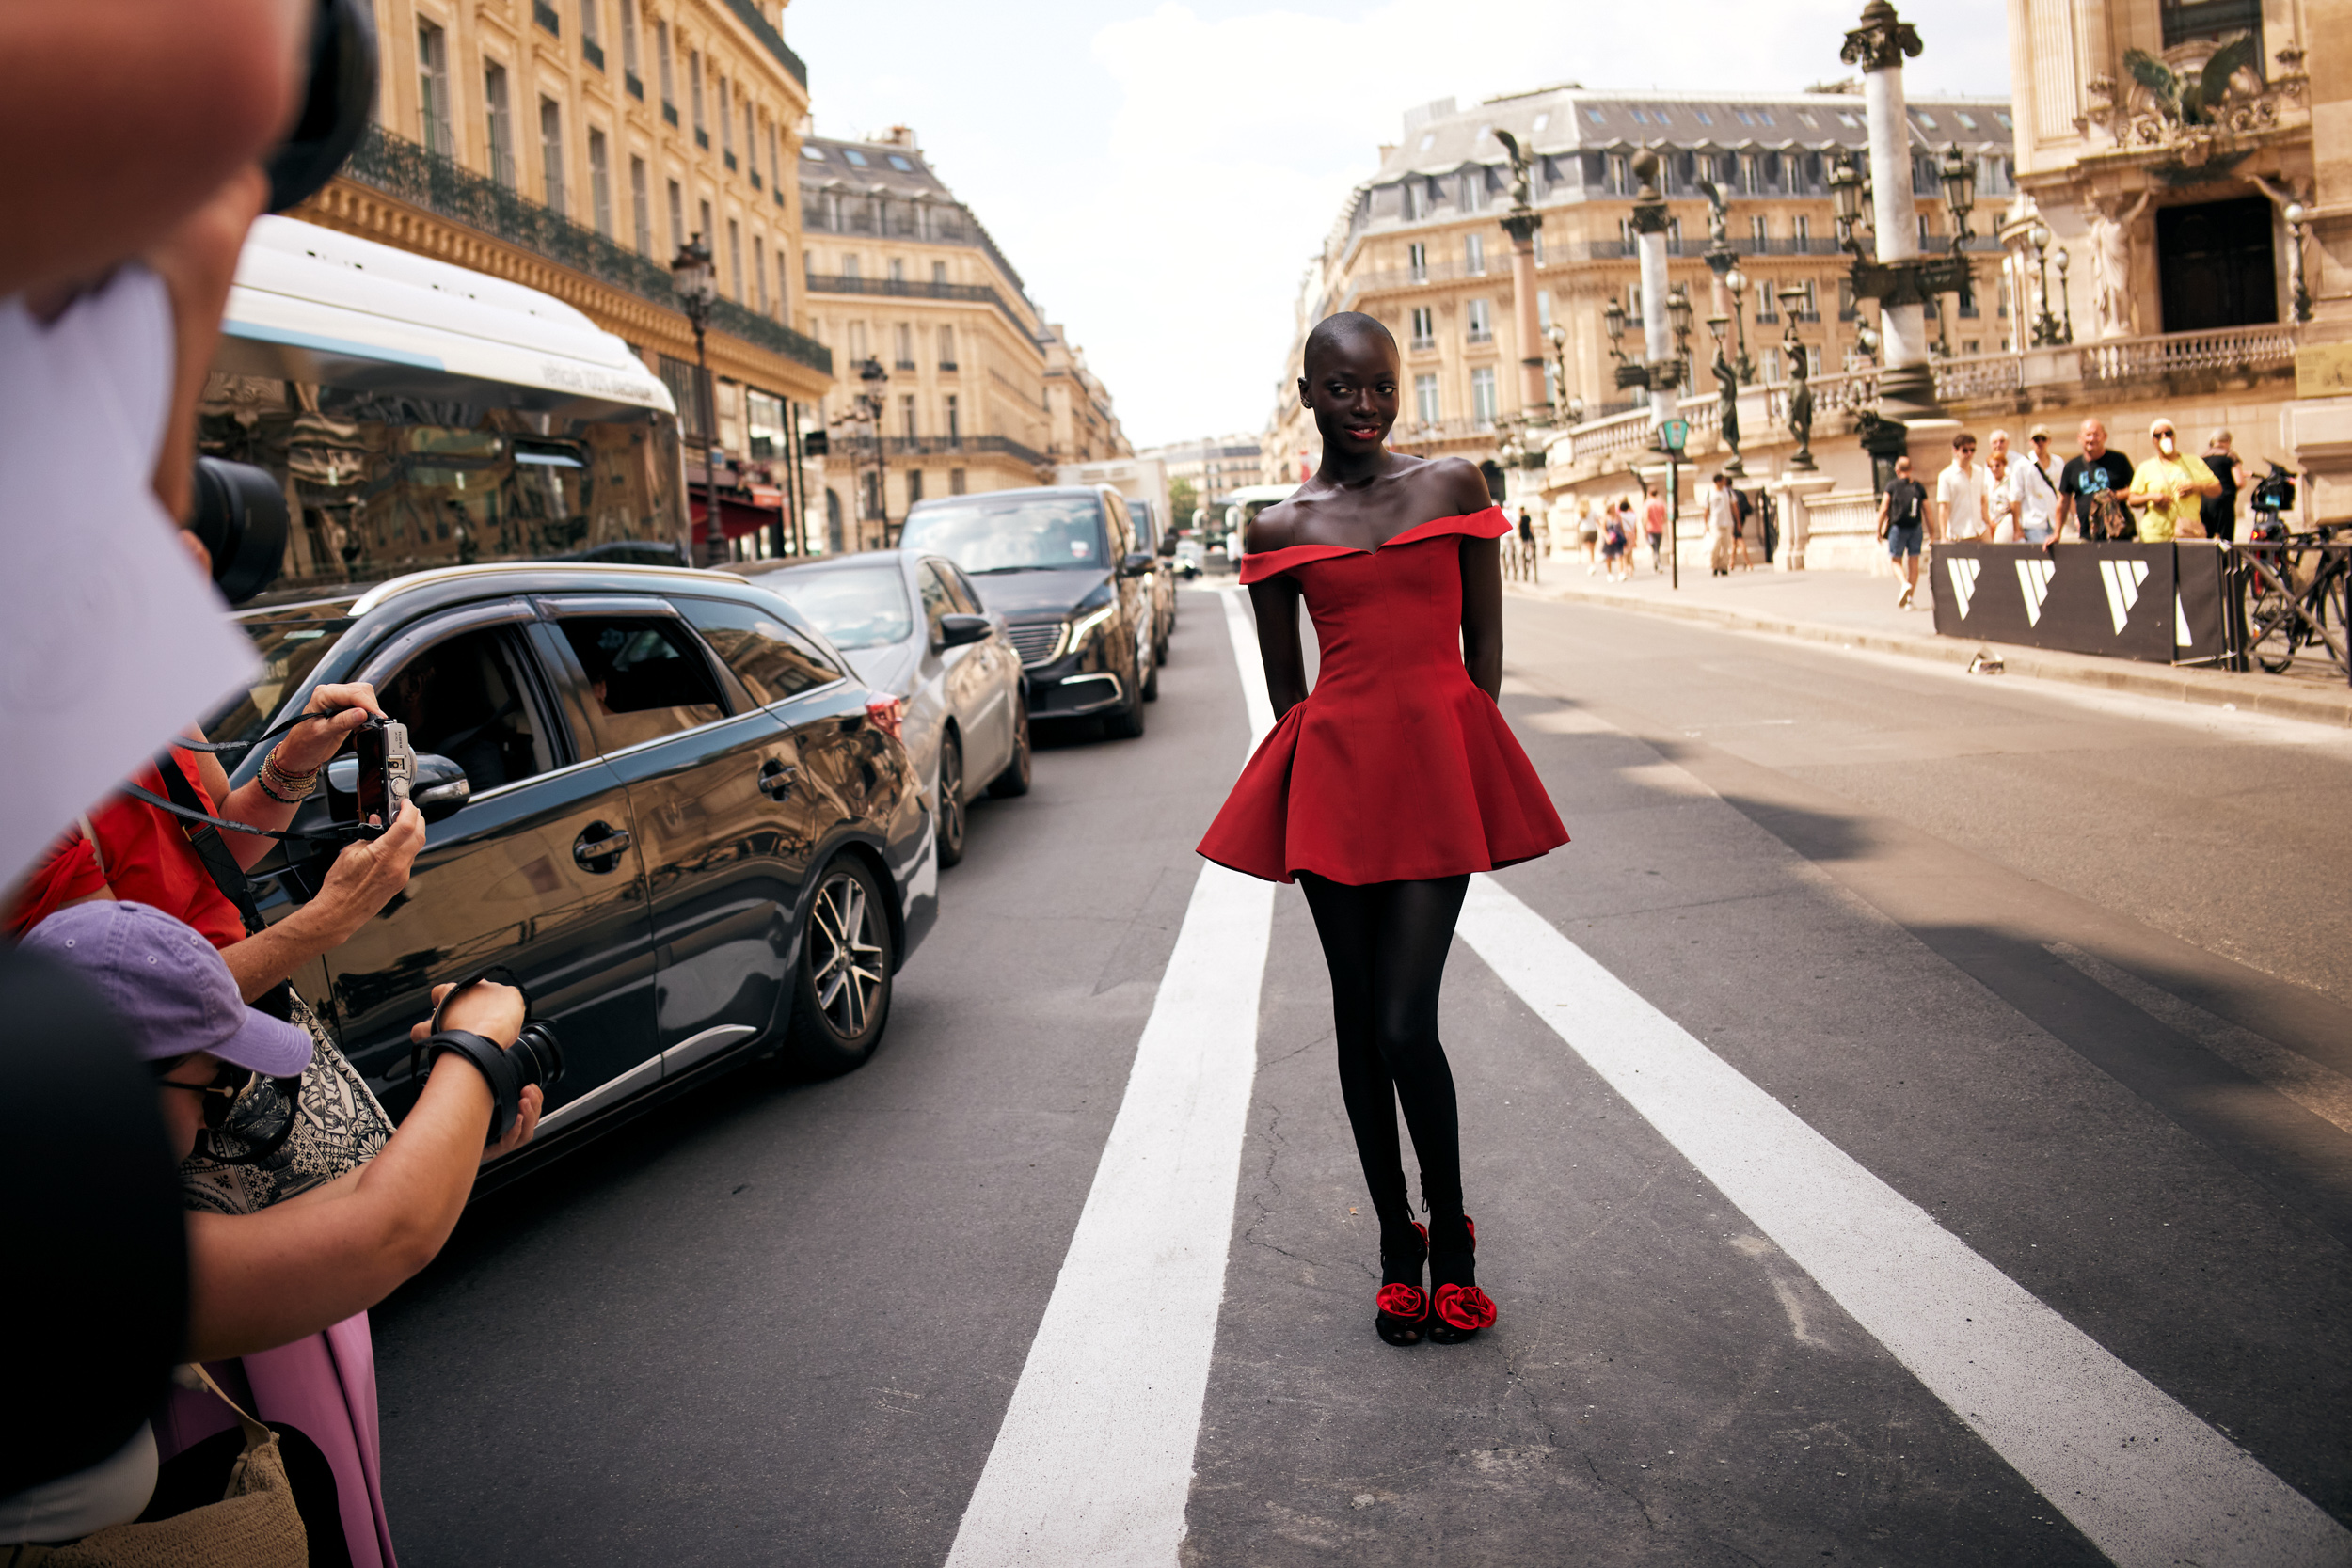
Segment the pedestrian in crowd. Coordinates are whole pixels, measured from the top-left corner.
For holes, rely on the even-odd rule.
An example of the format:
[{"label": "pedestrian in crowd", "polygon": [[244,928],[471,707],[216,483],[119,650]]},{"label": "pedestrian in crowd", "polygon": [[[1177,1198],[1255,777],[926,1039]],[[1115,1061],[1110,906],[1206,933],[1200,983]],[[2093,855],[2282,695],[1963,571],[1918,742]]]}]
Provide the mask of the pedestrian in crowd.
[{"label": "pedestrian in crowd", "polygon": [[1911,460],[1907,454],[1896,459],[1895,477],[1883,494],[1877,516],[1877,537],[1885,543],[1898,575],[1903,578],[1898,600],[1898,608],[1908,608],[1914,600],[1926,527],[1927,489],[1913,479]]},{"label": "pedestrian in crowd", "polygon": [[1536,539],[1534,521],[1528,509],[1522,504],[1518,517],[1518,545],[1522,573],[1530,582],[1538,579]]},{"label": "pedestrian in crowd", "polygon": [[2221,486],[2217,495],[2201,500],[2201,520],[2207,537],[2226,544],[2234,541],[2236,528],[2236,503],[2242,460],[2234,453],[2232,433],[2226,429],[2213,431],[2201,462]]},{"label": "pedestrian in crowd", "polygon": [[1729,487],[1733,513],[1732,529],[1733,549],[1737,563],[1741,569],[1754,569],[1749,548],[1749,531],[1753,510],[1752,503],[1745,492],[1735,484]]},{"label": "pedestrian in crowd", "polygon": [[1646,500],[1643,517],[1654,575],[1663,572],[1662,547],[1668,521],[1667,504],[1657,486],[1646,486]]},{"label": "pedestrian in crowd", "polygon": [[2060,507],[2051,543],[2057,543],[2071,521],[2078,539],[2085,542],[2136,538],[2137,526],[2123,499],[2131,484],[2134,467],[2126,456],[2109,449],[2104,421],[2092,416],[2083,420],[2078,431],[2079,454],[2066,463],[2059,479]]},{"label": "pedestrian in crowd", "polygon": [[1615,582],[1629,579],[1631,575],[1630,555],[1630,513],[1623,508],[1612,514],[1604,535],[1603,549],[1609,581]]},{"label": "pedestrian in crowd", "polygon": [[1977,439],[1973,434],[1963,430],[1952,437],[1953,461],[1937,476],[1935,536],[1937,541],[1980,542],[1989,534],[1992,521],[1985,471],[1976,464]]},{"label": "pedestrian in crowd", "polygon": [[1985,445],[1986,506],[1989,521],[1985,543],[1996,543],[2005,523],[2014,531],[2018,500],[2015,489],[2016,472],[2010,462],[2009,435],[2006,430],[1997,428],[1988,435]]},{"label": "pedestrian in crowd", "polygon": [[1710,576],[1728,576],[1731,569],[1737,514],[1728,475],[1720,471],[1713,476],[1707,506],[1706,523]]},{"label": "pedestrian in crowd", "polygon": [[1588,577],[1596,574],[1598,567],[1598,551],[1602,524],[1601,515],[1595,512],[1589,498],[1580,498],[1578,504],[1578,537],[1585,558]]},{"label": "pedestrian in crowd", "polygon": [[[1208,859],[1267,880],[1299,880],[1330,969],[1342,1092],[1380,1227],[1381,1277],[1375,1327],[1389,1344],[1464,1340],[1495,1322],[1496,1307],[1475,1282],[1475,1230],[1464,1209],[1455,1089],[1436,1023],[1443,967],[1470,874],[1542,855],[1567,840],[1541,783],[1495,705],[1502,673],[1502,615],[1495,541],[1511,531],[1475,468],[1459,459],[1425,460],[1385,449],[1397,410],[1398,349],[1387,328],[1372,316],[1348,311],[1321,321],[1307,339],[1299,391],[1325,439],[1318,473],[1252,523],[1241,576],[1250,590],[1276,724],[1248,763],[1200,847]],[[1428,1225],[1415,1224],[1396,1132],[1399,1106],[1415,1145]],[[1310,694],[1298,636],[1302,599],[1326,635],[1322,666]],[[1391,738],[1368,751],[1352,739],[1370,733]]]},{"label": "pedestrian in crowd", "polygon": [[2221,483],[2199,457],[2181,451],[2172,420],[2161,417],[2153,421],[2149,433],[2155,452],[2137,466],[2124,500],[2142,509],[2137,527],[2140,543],[2168,543],[2179,538],[2200,538],[2205,536],[2201,518],[2201,501],[2220,496]]},{"label": "pedestrian in crowd", "polygon": [[[434,1259],[455,1225],[480,1164],[530,1140],[544,1099],[536,1085],[495,1085],[466,1050],[434,1053],[418,1101],[374,1158],[294,1202],[244,1214],[189,1213],[187,1360],[212,1364],[215,1381],[247,1389],[252,1402],[275,1388],[280,1407],[271,1421],[300,1433],[299,1451],[319,1455],[309,1497],[293,1464],[313,1560],[381,1568],[394,1560],[378,1482],[372,1366],[324,1366],[326,1378],[287,1387],[281,1367],[263,1356],[354,1321]],[[201,1142],[242,1126],[240,1101],[256,1080],[300,1076],[314,1051],[309,1032],[243,1004],[236,977],[213,943],[187,924],[138,902],[100,899],[56,911],[28,931],[23,946],[87,979],[130,1033],[135,1054],[152,1068],[174,1157],[185,1162]],[[72,1509],[53,1494],[39,1535],[26,1535],[0,1503],[0,1541],[75,1539],[138,1517],[153,1495],[222,1496],[175,1475],[192,1466],[207,1477],[234,1455],[204,1441],[233,1423],[215,1397],[182,1390],[167,1402],[144,1448],[143,1483],[93,1495],[107,1480],[91,1477]],[[438,1028],[468,1032],[501,1052],[515,1045],[526,1018],[521,992],[485,981],[454,996],[436,988],[437,1015],[412,1033],[421,1045]],[[348,1390],[364,1387],[364,1420]]]},{"label": "pedestrian in crowd", "polygon": [[2030,544],[2047,544],[2055,538],[2058,525],[2061,466],[2051,451],[2051,436],[2046,425],[2036,424],[2028,431],[2029,454],[2013,467],[2016,525],[2021,541]]}]

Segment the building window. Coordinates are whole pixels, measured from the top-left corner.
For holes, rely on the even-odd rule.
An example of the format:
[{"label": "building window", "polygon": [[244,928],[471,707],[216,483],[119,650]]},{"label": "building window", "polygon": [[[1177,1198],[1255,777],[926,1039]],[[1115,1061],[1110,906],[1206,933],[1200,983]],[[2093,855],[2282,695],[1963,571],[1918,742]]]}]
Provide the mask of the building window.
[{"label": "building window", "polygon": [[1857,299],[1851,280],[1848,278],[1839,280],[1839,295],[1838,315],[1839,321],[1850,322],[1858,319]]},{"label": "building window", "polygon": [[739,225],[737,220],[730,218],[727,225],[729,257],[733,296],[740,303],[745,295]]},{"label": "building window", "polygon": [[1427,268],[1426,246],[1421,243],[1414,243],[1408,245],[1408,270],[1411,280],[1415,282],[1423,282],[1427,280]]},{"label": "building window", "polygon": [[945,261],[934,261],[931,265],[931,282],[935,288],[945,288],[948,282],[948,266]]},{"label": "building window", "polygon": [[670,226],[671,247],[674,251],[683,247],[687,240],[682,190],[678,182],[674,180],[667,182],[667,202]]},{"label": "building window", "polygon": [[1778,320],[1774,280],[1767,278],[1755,278],[1752,283],[1756,298],[1756,319],[1760,322],[1773,322]]},{"label": "building window", "polygon": [[611,238],[612,231],[612,200],[608,140],[603,131],[591,128],[588,137],[588,153],[594,226],[599,234]]},{"label": "building window", "polygon": [[906,500],[909,508],[924,499],[924,472],[919,469],[910,469],[906,476]]},{"label": "building window", "polygon": [[887,262],[888,279],[895,284],[901,284],[905,282],[905,264],[903,259],[894,258]]},{"label": "building window", "polygon": [[1552,314],[1551,297],[1549,291],[1538,291],[1536,295],[1538,326],[1548,330],[1551,324]]},{"label": "building window", "polygon": [[1768,221],[1763,215],[1755,215],[1750,217],[1751,239],[1757,253],[1766,252],[1769,239]]},{"label": "building window", "polygon": [[1629,174],[1629,159],[1624,155],[1610,155],[1608,162],[1608,178],[1606,189],[1610,194],[1630,194],[1632,190]]},{"label": "building window", "polygon": [[758,309],[764,314],[770,311],[764,245],[763,238],[755,233],[753,239],[753,274],[755,280]]},{"label": "building window", "polygon": [[657,54],[658,82],[663,115],[668,123],[675,125],[677,121],[674,78],[672,40],[670,25],[666,21],[657,21],[655,24]]},{"label": "building window", "polygon": [[1964,281],[1958,292],[1958,315],[1963,319],[1977,319],[1979,315],[1979,309],[1972,282]]},{"label": "building window", "polygon": [[943,325],[938,329],[939,368],[944,371],[953,371],[957,365],[957,360],[954,329],[952,325]]},{"label": "building window", "polygon": [[642,100],[644,96],[639,51],[637,0],[620,0],[621,42],[626,87],[628,90]]},{"label": "building window", "polygon": [[[902,395],[900,401],[901,408],[902,435],[911,441],[918,437],[916,400],[913,394]],[[907,329],[900,327],[902,333]]]},{"label": "building window", "polygon": [[1434,319],[1434,309],[1429,307],[1414,307],[1411,311],[1411,325],[1410,346],[1418,351],[1435,348]]},{"label": "building window", "polygon": [[1804,253],[1807,250],[1810,238],[1810,217],[1804,214],[1796,214],[1791,219],[1792,252]]},{"label": "building window", "polygon": [[630,191],[635,247],[641,255],[651,257],[653,246],[652,223],[646,166],[642,158],[632,156],[630,162]]},{"label": "building window", "polygon": [[849,358],[852,366],[861,364],[868,357],[866,324],[861,321],[854,321],[849,324],[848,340]]},{"label": "building window", "polygon": [[914,348],[914,331],[911,324],[901,323],[897,325],[895,334],[897,350],[895,368],[901,371],[913,371],[916,369]]},{"label": "building window", "polygon": [[774,122],[771,119],[766,126],[766,139],[771,180],[773,185],[778,205],[783,205],[784,188],[781,174],[779,140]]},{"label": "building window", "polygon": [[690,50],[687,73],[692,128],[697,145],[705,150],[709,146],[705,115],[702,65],[702,57],[698,50]]},{"label": "building window", "polygon": [[581,35],[583,57],[599,70],[603,68],[604,58],[600,41],[599,7],[598,0],[580,0]]},{"label": "building window", "polygon": [[733,170],[737,166],[734,146],[728,79],[723,74],[718,77],[716,87],[716,97],[722,149],[727,167]]},{"label": "building window", "polygon": [[1406,221],[1420,221],[1428,217],[1430,206],[1426,185],[1421,179],[1413,179],[1406,182],[1402,188],[1404,197],[1404,214]]},{"label": "building window", "polygon": [[[960,496],[966,493],[966,472],[963,468],[958,467],[949,469],[949,494]],[[950,402],[951,414],[950,419],[951,435],[953,423],[951,397]]]},{"label": "building window", "polygon": [[1484,236],[1476,232],[1465,235],[1465,263],[1467,273],[1471,276],[1482,276],[1485,270]]},{"label": "building window", "polygon": [[1468,341],[1472,344],[1487,343],[1492,341],[1491,308],[1488,300],[1481,298],[1469,301],[1466,308],[1466,319]]},{"label": "building window", "polygon": [[449,158],[456,155],[451,119],[451,107],[446,55],[446,38],[442,27],[421,23],[418,33],[421,137],[428,150]]},{"label": "building window", "polygon": [[1472,418],[1480,427],[1490,426],[1498,416],[1497,375],[1494,366],[1473,368],[1470,378]]},{"label": "building window", "polygon": [[[952,444],[961,440],[960,404],[958,395],[950,393],[945,396],[944,408],[946,438]],[[952,471],[951,485],[953,493],[961,494],[961,469]]]},{"label": "building window", "polygon": [[1460,179],[1460,206],[1464,212],[1481,212],[1486,204],[1485,171],[1482,167],[1463,170]]},{"label": "building window", "polygon": [[540,128],[542,143],[544,199],[547,206],[559,214],[566,211],[560,104],[555,100],[543,98],[540,103]]},{"label": "building window", "polygon": [[1437,373],[1432,372],[1416,374],[1414,384],[1416,415],[1421,423],[1433,424],[1438,421],[1440,405]]},{"label": "building window", "polygon": [[857,253],[844,253],[842,260],[842,275],[845,278],[855,279],[862,277],[862,259]]},{"label": "building window", "polygon": [[760,182],[757,167],[757,142],[755,136],[755,106],[747,96],[739,100],[744,129],[743,151],[745,159],[751,164],[751,182],[756,189]]},{"label": "building window", "polygon": [[512,190],[516,182],[514,130],[512,120],[507,72],[504,66],[489,62],[485,69],[485,96],[487,148],[492,177],[499,185]]},{"label": "building window", "polygon": [[1539,229],[1534,231],[1532,238],[1534,263],[1540,268],[1546,264],[1544,232]]}]

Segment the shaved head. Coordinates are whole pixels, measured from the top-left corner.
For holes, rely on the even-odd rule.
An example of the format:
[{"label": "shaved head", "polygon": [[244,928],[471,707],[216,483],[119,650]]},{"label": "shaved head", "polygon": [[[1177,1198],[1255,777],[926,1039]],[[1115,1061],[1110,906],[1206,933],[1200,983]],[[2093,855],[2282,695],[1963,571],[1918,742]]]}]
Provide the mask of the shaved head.
[{"label": "shaved head", "polygon": [[1334,314],[1324,319],[1311,329],[1305,343],[1302,359],[1302,372],[1311,378],[1317,359],[1329,351],[1372,338],[1384,342],[1391,356],[1397,352],[1392,335],[1379,320],[1363,312],[1348,311]]}]

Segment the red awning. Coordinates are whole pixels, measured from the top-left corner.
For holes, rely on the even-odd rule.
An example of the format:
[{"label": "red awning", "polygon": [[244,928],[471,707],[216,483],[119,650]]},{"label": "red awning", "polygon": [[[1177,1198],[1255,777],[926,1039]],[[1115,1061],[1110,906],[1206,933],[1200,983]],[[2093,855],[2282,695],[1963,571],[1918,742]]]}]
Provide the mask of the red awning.
[{"label": "red awning", "polygon": [[[723,495],[720,499],[720,522],[723,536],[730,540],[753,534],[776,523],[782,516],[782,506],[758,506]],[[699,542],[708,539],[707,508],[700,496],[690,499],[694,538]]]}]

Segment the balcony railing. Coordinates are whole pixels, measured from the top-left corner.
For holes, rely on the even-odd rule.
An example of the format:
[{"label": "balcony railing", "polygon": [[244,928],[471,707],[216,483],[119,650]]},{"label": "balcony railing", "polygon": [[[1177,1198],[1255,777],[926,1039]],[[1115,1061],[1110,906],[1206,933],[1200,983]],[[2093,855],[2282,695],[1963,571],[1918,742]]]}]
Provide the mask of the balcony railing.
[{"label": "balcony railing", "polygon": [[807,84],[806,65],[786,43],[783,38],[751,0],[727,0],[728,8],[753,33],[772,56],[776,58],[805,90]]},{"label": "balcony railing", "polygon": [[[1036,467],[1051,467],[1051,458],[1010,438],[997,436],[888,436],[881,438],[885,456],[893,458],[930,457],[969,457],[975,455],[1006,455]],[[835,450],[846,459],[855,460],[871,455],[875,437],[851,434],[842,439]]]},{"label": "balcony railing", "polygon": [[857,294],[945,300],[993,305],[1024,336],[1032,336],[1030,329],[996,290],[990,286],[818,274],[805,274],[805,286],[810,293]]},{"label": "balcony railing", "polygon": [[[350,179],[536,254],[669,309],[678,307],[669,270],[556,212],[403,137],[371,125],[342,172]],[[834,372],[831,350],[786,325],[723,298],[714,302],[712,322],[720,330],[830,376]]]}]

